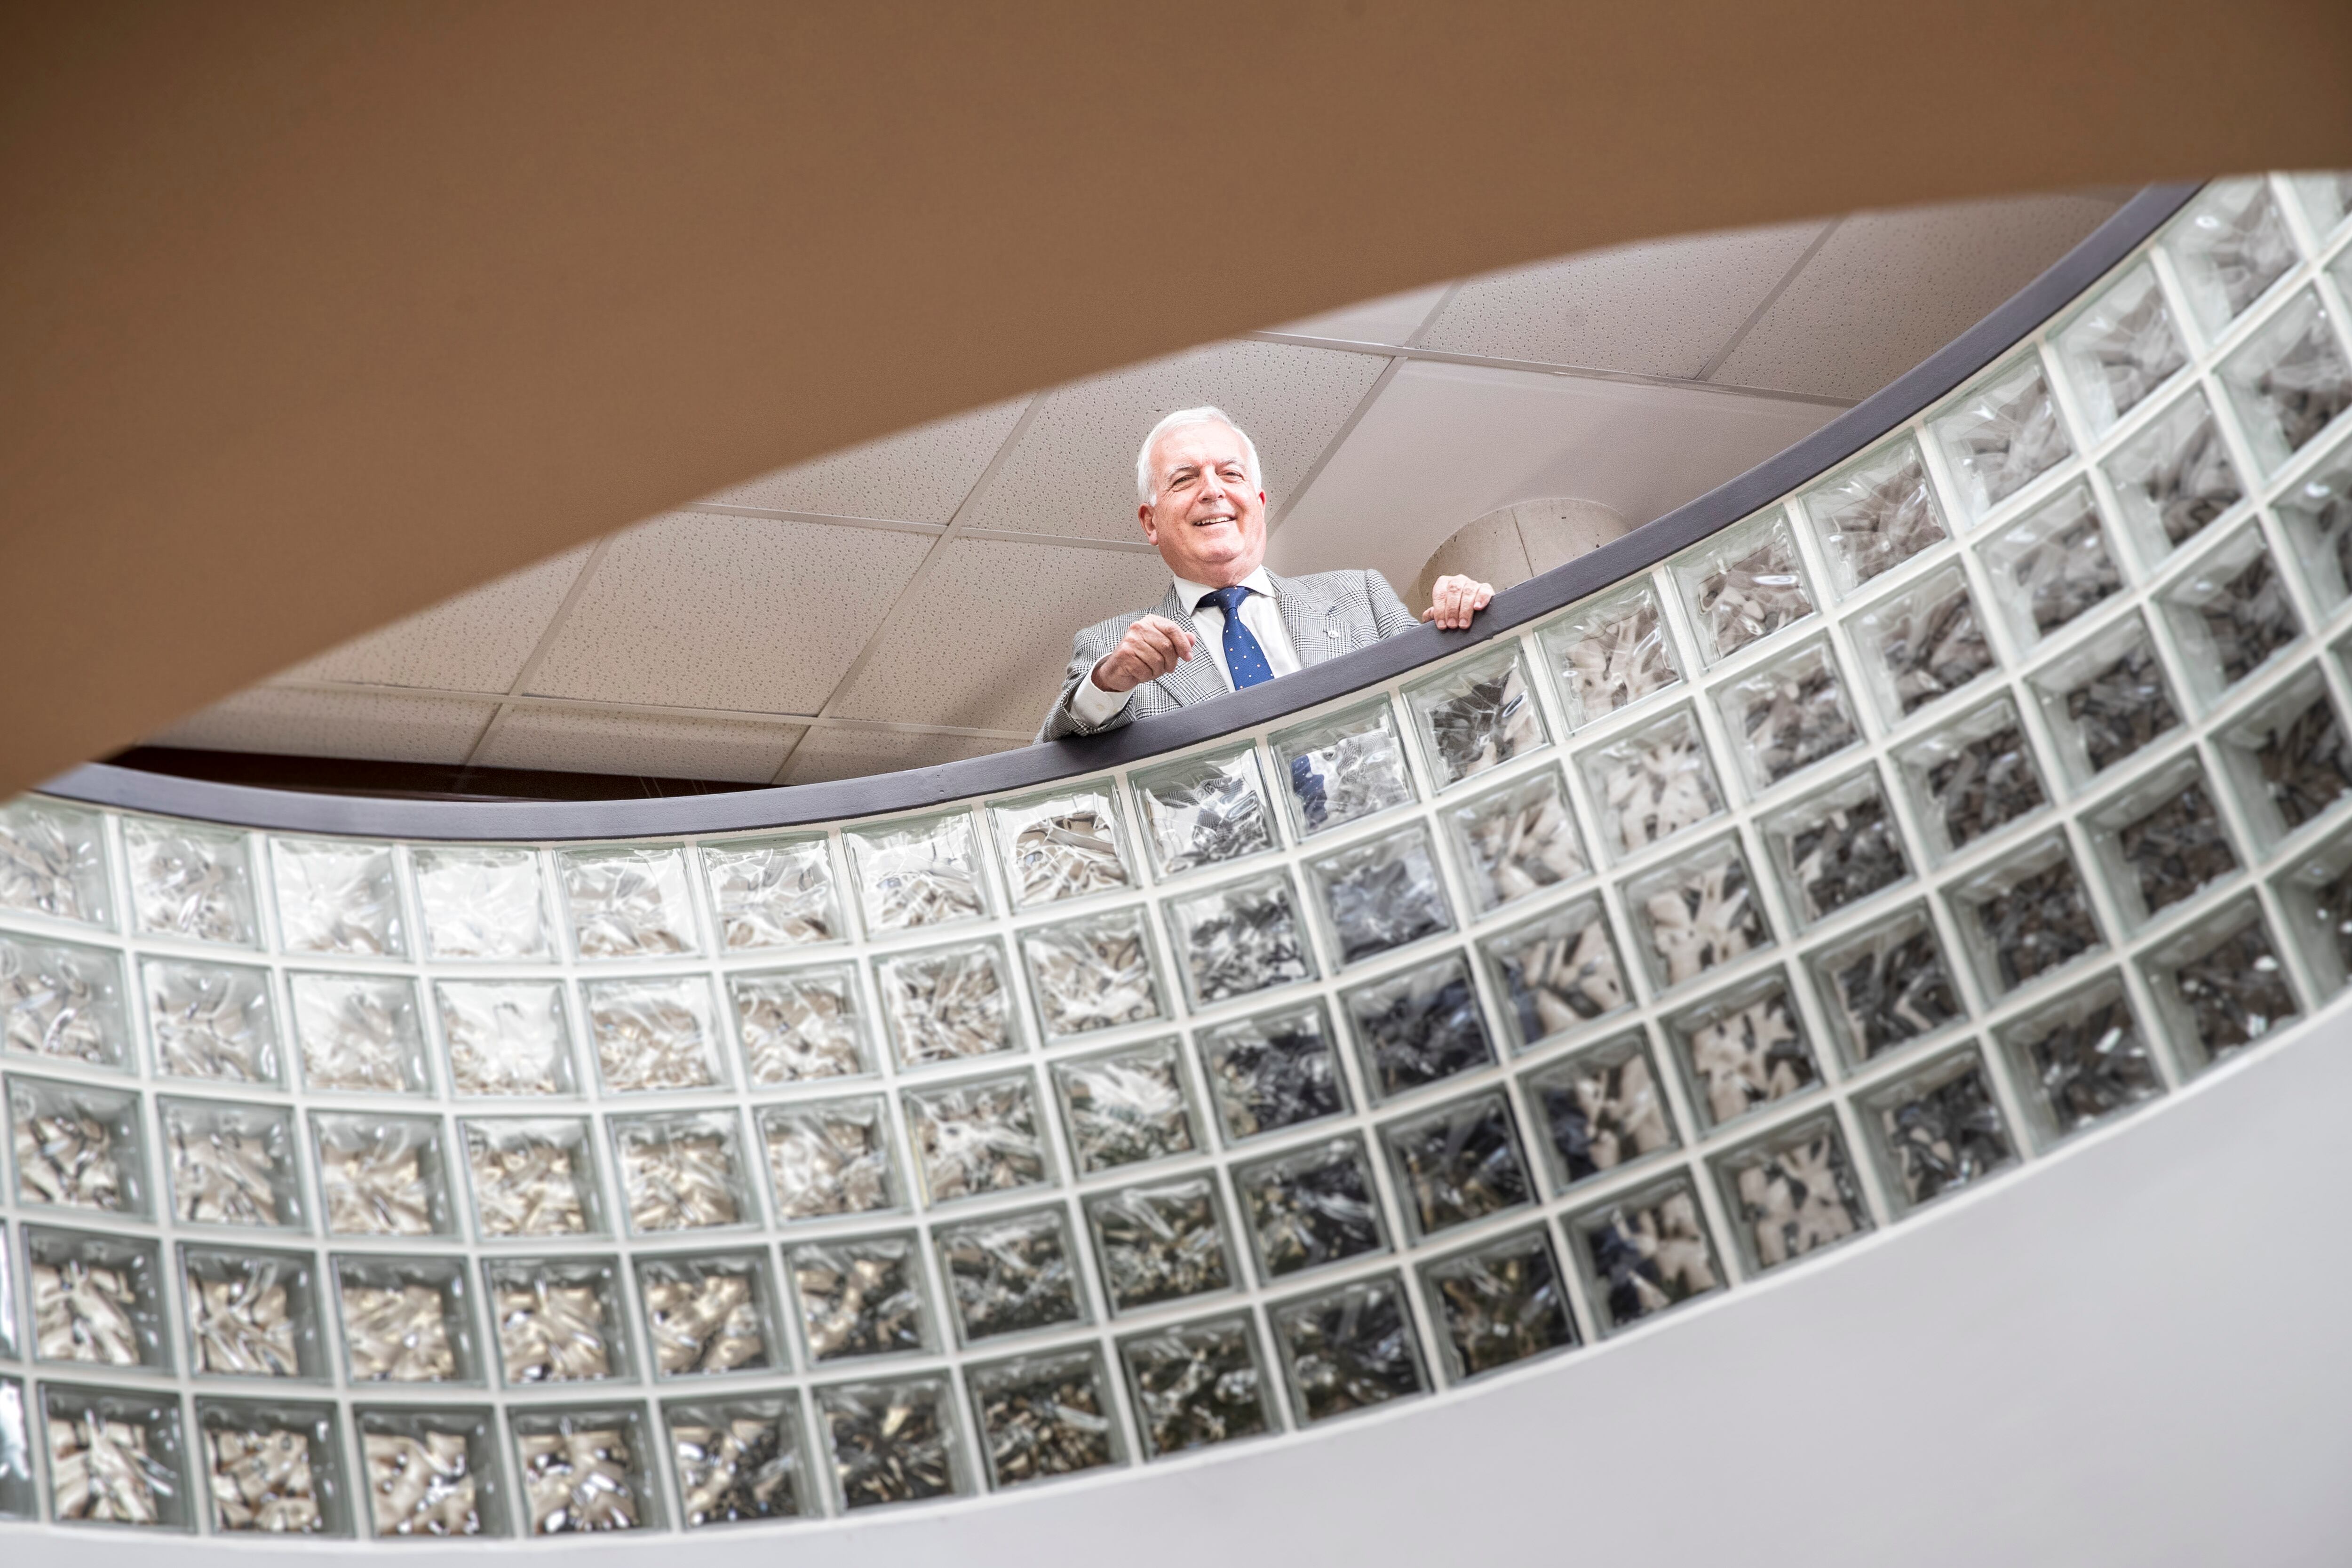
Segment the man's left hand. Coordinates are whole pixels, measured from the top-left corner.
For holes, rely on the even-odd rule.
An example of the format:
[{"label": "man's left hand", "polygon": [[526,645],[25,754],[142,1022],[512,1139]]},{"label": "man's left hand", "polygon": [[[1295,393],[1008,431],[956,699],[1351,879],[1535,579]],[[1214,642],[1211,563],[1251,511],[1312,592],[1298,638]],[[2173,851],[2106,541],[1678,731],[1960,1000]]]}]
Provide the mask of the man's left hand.
[{"label": "man's left hand", "polygon": [[1444,629],[1465,629],[1471,626],[1474,615],[1490,603],[1495,591],[1492,585],[1464,575],[1451,574],[1438,578],[1433,586],[1431,605],[1422,617]]}]

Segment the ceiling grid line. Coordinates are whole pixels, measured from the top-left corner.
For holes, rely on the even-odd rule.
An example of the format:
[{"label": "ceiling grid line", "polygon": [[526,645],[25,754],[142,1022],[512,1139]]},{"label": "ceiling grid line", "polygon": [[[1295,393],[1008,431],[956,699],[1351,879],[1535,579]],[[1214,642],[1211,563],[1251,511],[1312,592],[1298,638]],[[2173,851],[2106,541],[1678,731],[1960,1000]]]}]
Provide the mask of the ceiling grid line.
[{"label": "ceiling grid line", "polygon": [[1390,345],[1276,331],[1243,333],[1244,340],[1416,362],[1511,371],[1561,378],[1708,393],[1749,399],[1811,405],[1841,410],[1855,405],[1856,399],[1729,383],[1720,383],[1540,361],[1527,361],[1415,347]]},{"label": "ceiling grid line", "polygon": [[1028,732],[890,720],[872,720],[836,716],[536,694],[475,691],[458,688],[415,689],[388,683],[294,678],[270,682],[272,689],[318,692],[322,694],[383,696],[486,702],[522,709],[604,712],[651,717],[940,734],[976,738],[1028,740]]},{"label": "ceiling grid line", "polygon": [[[615,535],[608,535],[595,542],[547,626],[508,689],[507,697],[520,695],[553,647],[562,629],[585,591],[585,587],[606,555]],[[501,702],[467,752],[460,765],[465,768],[473,766],[514,706],[509,702]]]},{"label": "ceiling grid line", "polygon": [[[1269,535],[1278,529],[1293,506],[1303,497],[1409,360],[1410,353],[1391,352],[1387,364],[1323,447],[1298,482],[1269,516],[1266,527]],[[1417,346],[1462,291],[1465,283],[1459,279],[1450,282],[1404,342],[1405,351]],[[1270,334],[1247,334],[1261,338]]]},{"label": "ceiling grid line", "polygon": [[1712,376],[1727,362],[1843,223],[1843,216],[1830,220],[1716,353],[1702,366],[1696,379],[1699,384],[1708,384]]}]

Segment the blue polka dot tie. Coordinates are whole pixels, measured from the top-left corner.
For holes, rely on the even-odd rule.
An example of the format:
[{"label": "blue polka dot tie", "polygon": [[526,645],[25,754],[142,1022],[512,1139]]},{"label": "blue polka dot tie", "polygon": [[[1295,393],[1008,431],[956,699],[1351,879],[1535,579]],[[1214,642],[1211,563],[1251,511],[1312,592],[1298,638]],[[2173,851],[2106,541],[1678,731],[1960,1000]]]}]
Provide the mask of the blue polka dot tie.
[{"label": "blue polka dot tie", "polygon": [[1214,590],[1200,598],[1195,609],[1214,603],[1223,614],[1222,647],[1231,685],[1237,691],[1275,679],[1262,646],[1240,617],[1240,607],[1253,590],[1238,585]]}]

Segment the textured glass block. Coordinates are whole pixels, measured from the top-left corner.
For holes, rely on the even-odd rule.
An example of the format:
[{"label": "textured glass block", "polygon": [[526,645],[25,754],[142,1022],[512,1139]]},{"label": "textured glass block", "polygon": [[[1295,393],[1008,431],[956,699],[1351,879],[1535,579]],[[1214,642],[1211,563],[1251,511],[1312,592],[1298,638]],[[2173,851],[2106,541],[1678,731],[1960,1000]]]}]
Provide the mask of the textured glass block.
[{"label": "textured glass block", "polygon": [[1995,531],[1981,547],[1981,558],[2018,647],[2028,649],[2121,590],[2125,582],[2109,535],[2089,486],[2078,482]]},{"label": "textured glass block", "polygon": [[662,1407],[680,1494],[682,1521],[688,1530],[714,1524],[805,1517],[821,1511],[804,1448],[795,1394],[671,1403]]},{"label": "textured glass block", "polygon": [[635,1405],[519,1411],[509,1413],[530,1536],[628,1531],[661,1528],[659,1485],[651,1469],[653,1443],[642,1408]]},{"label": "textured glass block", "polygon": [[849,934],[842,913],[831,854],[823,835],[705,845],[700,852],[721,951],[733,953],[838,941]]},{"label": "textured glass block", "polygon": [[197,1374],[326,1381],[328,1375],[319,1289],[310,1255],[182,1245],[180,1254],[191,1370]]},{"label": "textured glass block", "polygon": [[1496,993],[1509,1004],[1506,1017],[1515,1048],[1522,1051],[1621,1009],[1629,1000],[1622,963],[1600,900],[1584,897],[1482,941],[1479,947]]},{"label": "textured glass block", "polygon": [[2352,746],[2318,669],[2301,671],[2216,736],[2217,746],[2240,802],[2263,847],[2268,848],[2333,810],[2352,790]]},{"label": "textured glass block", "polygon": [[1533,1069],[1520,1079],[1523,1101],[1538,1123],[1538,1143],[1542,1147],[1555,1189],[1562,1191],[1601,1174],[1614,1172],[1680,1145],[1646,1036],[1637,1029]]},{"label": "textured glass block", "polygon": [[1052,1071],[1077,1172],[1082,1174],[1189,1153],[1198,1147],[1178,1043],[1169,1038],[1055,1065]]},{"label": "textured glass block", "polygon": [[1886,1190],[1904,1212],[1973,1184],[2018,1163],[2017,1152],[1981,1058],[1972,1049],[1945,1058],[1870,1095],[1859,1109],[1867,1139],[1875,1148]]},{"label": "textured glass block", "polygon": [[571,1042],[571,1028],[557,982],[444,982],[435,985],[435,999],[441,1024],[451,1089],[459,1096],[571,1096],[578,1091]]},{"label": "textured glass block", "polygon": [[[1941,860],[1991,834],[2034,816],[2050,804],[2051,796],[2013,701],[2004,696],[1954,720],[1897,753],[1896,759],[1932,857]],[[2095,718],[2100,710],[2085,706],[2085,717]]]},{"label": "textured glass block", "polygon": [[100,1389],[45,1382],[39,1386],[46,1428],[51,1518],[61,1524],[99,1524],[192,1532],[195,1524],[186,1471],[179,1402],[176,1394]]},{"label": "textured glass block", "polygon": [[1303,838],[1412,801],[1418,796],[1405,760],[1393,712],[1382,698],[1319,721],[1276,732],[1268,740],[1278,767],[1288,777],[1285,795],[1294,834]]},{"label": "textured glass block", "polygon": [[699,951],[683,849],[648,847],[563,851],[559,857],[561,879],[575,950],[583,961],[691,953]]},{"label": "textured glass block", "polygon": [[48,1205],[143,1218],[151,1214],[142,1115],[138,1094],[10,1075],[5,1080],[18,1201],[27,1205]]},{"label": "textured glass block", "polygon": [[1704,1126],[1711,1130],[1816,1087],[1822,1079],[1801,1016],[1783,973],[1776,970],[1754,977],[1673,1016],[1666,1024],[1688,1086],[1690,1103]]},{"label": "textured glass block", "polygon": [[2077,786],[2087,783],[2100,772],[2127,758],[2181,723],[2179,710],[2145,624],[2136,613],[2094,636],[2034,675],[2029,683],[2048,721],[2048,728],[2067,776]]},{"label": "textured glass block", "polygon": [[610,1124],[620,1184],[632,1233],[642,1236],[759,1223],[760,1214],[741,1152],[736,1115],[731,1110],[613,1118]]},{"label": "textured glass block", "polygon": [[1118,1425],[1105,1383],[1099,1352],[1088,1348],[1035,1354],[974,1369],[966,1373],[991,1485],[1000,1489],[1123,1463]]},{"label": "textured glass block", "polygon": [[551,950],[538,852],[527,848],[466,847],[412,848],[411,860],[416,879],[428,957],[438,959],[474,959],[508,962],[548,959]]},{"label": "textured glass block", "polygon": [[140,932],[252,947],[260,944],[247,841],[244,835],[159,819],[125,817],[122,827],[136,928]]},{"label": "textured glass block", "polygon": [[266,970],[149,958],[141,968],[157,1065],[163,1073],[194,1079],[279,1085],[283,1080],[278,1029]]},{"label": "textured glass block", "polygon": [[1417,824],[1309,859],[1307,868],[1342,963],[1352,963],[1456,928],[1426,826]]},{"label": "textured glass block", "polygon": [[1578,761],[1601,818],[1600,837],[1612,857],[1627,857],[1721,813],[1724,803],[1695,712],[1683,707],[1583,754]]},{"label": "textured glass block", "polygon": [[1550,738],[1518,640],[1506,637],[1486,655],[1449,665],[1443,673],[1407,685],[1404,697],[1428,770],[1441,790],[1548,745]]},{"label": "textured glass block", "polygon": [[1465,958],[1458,952],[1342,993],[1341,1002],[1356,1040],[1364,1078],[1375,1099],[1385,1100],[1493,1063],[1495,1057]]},{"label": "textured glass block", "polygon": [[1229,1289],[1235,1283],[1217,1188],[1213,1177],[1202,1173],[1101,1194],[1087,1199],[1086,1209],[1105,1289],[1113,1311],[1122,1312]]},{"label": "textured glass block", "polygon": [[1086,1320],[1087,1315],[1076,1280],[1077,1268],[1066,1211],[1058,1205],[1008,1215],[994,1215],[940,1227],[932,1233],[947,1297],[963,1344]]},{"label": "textured glass block", "polygon": [[2209,339],[2216,337],[2299,260],[2287,220],[2262,175],[2211,182],[2174,223],[2160,243],[2171,257],[2196,320]]},{"label": "textured glass block", "polygon": [[1442,817],[1475,910],[1482,913],[1558,883],[1582,876],[1589,869],[1559,770],[1550,766],[1451,807]]},{"label": "textured glass block", "polygon": [[455,1236],[440,1123],[436,1118],[314,1113],[310,1119],[328,1230],[335,1235]]},{"label": "textured glass block", "polygon": [[1124,838],[1113,790],[1108,780],[1087,784],[1066,785],[1043,795],[992,805],[989,810],[1014,905],[1023,908],[1123,889],[1134,884],[1123,847]]},{"label": "textured glass block", "polygon": [[1145,1448],[1156,1458],[1263,1434],[1275,1429],[1267,1403],[1267,1381],[1249,1315],[1243,1313],[1139,1334],[1120,1342],[1119,1350]]},{"label": "textured glass block", "polygon": [[2331,171],[2291,175],[2289,179],[2305,211],[2313,231],[2324,239],[2332,237],[2334,231],[2343,225],[2347,214],[2352,214],[2352,173]]},{"label": "textured glass block", "polygon": [[2173,629],[2192,689],[2209,705],[2299,637],[2304,628],[2286,585],[2258,526],[2247,526],[2221,544],[2159,595],[2160,609]]},{"label": "textured glass block", "polygon": [[1926,1038],[1967,1017],[1942,942],[1925,906],[1915,905],[1871,923],[1853,935],[1809,955],[1816,989],[1846,1063],[1857,1068],[1879,1055]]},{"label": "textured glass block", "polygon": [[1261,1273],[1265,1278],[1278,1278],[1390,1248],[1373,1177],[1361,1137],[1349,1134],[1234,1167],[1232,1177],[1241,1204],[1246,1213]]},{"label": "textured glass block", "polygon": [[1909,879],[1912,870],[1902,837],[1875,771],[1865,771],[1812,793],[1763,822],[1762,833],[1791,907],[1801,924],[1810,924]]},{"label": "textured glass block", "polygon": [[639,1258],[636,1261],[638,1289],[644,1304],[646,1337],[656,1374],[665,1378],[713,1375],[741,1371],[780,1370],[788,1365],[767,1255],[762,1251],[684,1257]]},{"label": "textured glass block", "polygon": [[370,1530],[376,1538],[387,1540],[508,1535],[504,1492],[491,1413],[479,1409],[392,1407],[373,1409],[362,1406],[354,1412],[367,1492]]},{"label": "textured glass block", "polygon": [[8,1051],[82,1062],[93,1066],[129,1070],[132,1060],[123,1000],[121,959],[113,952],[71,944],[44,942],[0,931],[0,1024]]},{"label": "textured glass block", "polygon": [[1560,1275],[1543,1230],[1523,1231],[1422,1268],[1422,1285],[1450,1381],[1457,1383],[1578,1343]]},{"label": "textured glass block", "polygon": [[0,1521],[35,1521],[39,1518],[38,1492],[33,1468],[32,1429],[29,1421],[25,1385],[21,1379],[0,1376]]},{"label": "textured glass block", "polygon": [[172,1363],[166,1334],[162,1274],[157,1243],[146,1239],[93,1235],[28,1225],[22,1226],[35,1361],[169,1372]]},{"label": "textured glass block", "polygon": [[1712,663],[1813,614],[1815,602],[1804,576],[1794,535],[1785,516],[1776,510],[1731,526],[1677,558],[1672,568],[1706,658]]},{"label": "textured glass block", "polygon": [[761,1088],[872,1073],[853,964],[842,963],[798,970],[732,974],[728,981],[743,1050],[746,1083]]},{"label": "textured glass block", "polygon": [[616,1094],[722,1087],[727,1081],[712,1022],[712,1005],[709,980],[698,975],[587,982],[583,986],[589,1026],[604,1089]]},{"label": "textured glass block", "polygon": [[1690,851],[1626,883],[1623,899],[1636,928],[1635,945],[1642,952],[1654,985],[1661,990],[1685,983],[1751,950],[1769,945],[1772,938],[1755,897],[1754,881],[1738,838],[1725,837]]},{"label": "textured glass block", "polygon": [[2133,1009],[2117,977],[2107,974],[2000,1030],[2001,1040],[2014,1065],[2012,1077],[2042,1140],[2047,1142],[2096,1124],[2164,1092],[2164,1086]]},{"label": "textured glass block", "polygon": [[2126,442],[2105,464],[2126,524],[2135,531],[2143,560],[2154,562],[2190,539],[2244,499],[2245,491],[2204,392],[2194,388]]},{"label": "textured glass block", "polygon": [[2060,333],[2056,342],[2061,362],[2095,433],[2104,434],[2187,363],[2187,354],[2153,268],[2144,262],[2131,268]]},{"label": "textured glass block", "polygon": [[1823,1115],[1779,1131],[1716,1162],[1724,1196],[1749,1271],[1761,1273],[1871,1230],[1872,1221],[1843,1137],[1832,1116]]},{"label": "textured glass block", "polygon": [[2301,1011],[2259,905],[2242,900],[2201,920],[2149,952],[2143,967],[2158,1004],[2159,1015],[2182,1059],[2200,1068],[2236,1053],[2297,1017]]},{"label": "textured glass block", "polygon": [[959,809],[932,816],[898,820],[883,826],[845,831],[869,935],[984,916],[992,912],[980,866],[973,823],[968,811]]},{"label": "textured glass block", "polygon": [[1017,936],[1044,1033],[1049,1039],[1067,1037],[1168,1016],[1142,908],[1139,905],[1024,931]]},{"label": "textured glass block", "polygon": [[1052,1164],[1037,1114],[1032,1080],[1024,1074],[907,1092],[904,1097],[913,1152],[927,1204],[935,1205],[978,1195],[1053,1182]]},{"label": "textured glass block", "polygon": [[2193,756],[2173,763],[2087,813],[2084,821],[2127,926],[2135,926],[2234,873],[2241,864],[2216,812],[2210,786]]},{"label": "textured glass block", "polygon": [[17,1339],[17,1300],[15,1254],[5,1224],[0,1224],[0,1358],[14,1360],[21,1353]]},{"label": "textured glass block", "polygon": [[849,1510],[950,1495],[970,1489],[962,1471],[952,1388],[944,1377],[921,1376],[884,1383],[848,1384],[819,1389],[815,1395],[819,1419],[831,1453],[835,1482],[843,1507]]},{"label": "textured glass block", "polygon": [[1999,371],[1932,419],[1930,425],[1970,521],[1978,520],[2073,454],[2074,448],[2040,360],[2029,354]]},{"label": "textured glass block", "polygon": [[1140,805],[1147,843],[1156,874],[1164,879],[1274,848],[1277,840],[1255,749],[1245,746],[1237,750],[1193,756],[1130,774],[1129,782]]},{"label": "textured glass block", "polygon": [[816,1363],[922,1350],[933,1343],[925,1304],[926,1290],[917,1242],[910,1234],[805,1244],[789,1248],[786,1259],[809,1355]]},{"label": "textured glass block", "polygon": [[311,1090],[400,1094],[430,1094],[431,1089],[415,982],[407,977],[297,973],[288,977],[305,1086]]},{"label": "textured glass block", "polygon": [[1717,689],[1716,697],[1732,748],[1750,791],[1759,792],[1856,743],[1861,738],[1846,683],[1826,642],[1817,640]]},{"label": "textured glass block", "polygon": [[2079,871],[2063,840],[2054,835],[2034,842],[2000,863],[1964,879],[1949,890],[1951,904],[1986,992],[1997,995],[2049,974],[2103,946],[2104,940]]},{"label": "textured glass block", "polygon": [[1276,1306],[1270,1312],[1272,1330],[1287,1373],[1298,1420],[1303,1426],[1427,1392],[1428,1383],[1401,1279],[1387,1273]]},{"label": "textured glass block", "polygon": [[1842,593],[1848,594],[1948,537],[1948,531],[1916,443],[1906,435],[1870,454],[1853,467],[1806,494],[1801,504],[1813,527]]},{"label": "textured glass block", "polygon": [[904,1200],[891,1148],[887,1104],[879,1096],[847,1100],[759,1107],[756,1114],[767,1157],[776,1215],[782,1222],[880,1211],[902,1206]]},{"label": "textured glass block", "polygon": [[1681,676],[1672,638],[1664,619],[1655,589],[1647,577],[1579,604],[1541,629],[1541,643],[1559,687],[1571,728],[1580,728],[1680,681]]},{"label": "textured glass block", "polygon": [[110,928],[114,922],[104,834],[100,815],[31,795],[0,803],[0,909]]},{"label": "textured glass block", "polygon": [[2336,326],[2315,294],[2307,289],[2260,327],[2219,366],[2218,376],[2238,413],[2240,425],[2263,471],[2273,472],[2311,442],[2352,404],[2352,372]]},{"label": "textured glass block", "polygon": [[509,1386],[629,1379],[632,1375],[628,1339],[621,1310],[621,1285],[614,1262],[608,1258],[493,1258],[483,1265],[503,1381]]},{"label": "textured glass block", "polygon": [[307,1214],[299,1171],[292,1111],[281,1108],[166,1098],[158,1102],[174,1218],[183,1224],[307,1228]]},{"label": "textured glass block", "polygon": [[341,1256],[333,1261],[348,1378],[355,1384],[478,1384],[484,1380],[482,1351],[473,1331],[472,1290],[466,1261],[452,1258],[417,1258]]},{"label": "textured glass block", "polygon": [[1020,1041],[1013,1016],[1010,984],[1001,940],[989,938],[945,947],[891,955],[875,960],[876,984],[899,1066],[913,1068],[1019,1048]]},{"label": "textured glass block", "polygon": [[1298,915],[1297,895],[1288,872],[1277,869],[1234,883],[1167,900],[1162,910],[1181,966],[1188,998],[1196,1009],[1296,981],[1313,978],[1319,973]]},{"label": "textured glass block", "polygon": [[272,1535],[345,1536],[351,1529],[333,1406],[205,1399],[196,1405],[214,1534],[251,1533]]},{"label": "textured glass block", "polygon": [[577,1119],[537,1118],[516,1120],[467,1120],[460,1123],[460,1136],[466,1151],[477,1235],[485,1239],[608,1234],[589,1124]]},{"label": "textured glass block", "polygon": [[270,842],[281,944],[284,952],[400,957],[407,955],[407,941],[390,847],[346,840],[278,839]]},{"label": "textured glass block", "polygon": [[1380,1133],[1410,1233],[1421,1239],[1531,1202],[1533,1188],[1513,1115],[1505,1096],[1496,1089],[1385,1124]]},{"label": "textured glass block", "polygon": [[1876,603],[1852,623],[1864,680],[1887,724],[1895,726],[1916,711],[1965,688],[1996,667],[1983,617],[1957,563],[1929,574],[1912,589]]},{"label": "textured glass block", "polygon": [[1345,1111],[1350,1102],[1338,1065],[1329,1022],[1320,999],[1202,1030],[1197,1037],[1208,1084],[1227,1142],[1238,1142]]},{"label": "textured glass block", "polygon": [[2305,578],[2324,610],[2332,612],[2352,595],[2352,441],[2342,441],[2302,477],[2273,499],[2272,506],[2303,565]]}]

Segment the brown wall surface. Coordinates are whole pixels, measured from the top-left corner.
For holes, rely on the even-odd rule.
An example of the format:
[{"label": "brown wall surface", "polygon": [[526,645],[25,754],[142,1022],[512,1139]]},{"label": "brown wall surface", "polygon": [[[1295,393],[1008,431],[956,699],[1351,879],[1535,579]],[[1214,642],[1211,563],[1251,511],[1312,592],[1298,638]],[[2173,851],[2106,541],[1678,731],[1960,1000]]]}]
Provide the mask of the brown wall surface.
[{"label": "brown wall surface", "polygon": [[2352,164],[2352,7],[2338,1],[1980,0],[1958,7],[1835,0],[1405,5],[1388,0],[1163,6],[701,3],[80,4],[0,10],[0,791],[109,751],[315,651],[499,574],[749,475],[1036,386],[1433,279],[1607,244],[1853,209],[2265,168]]}]

